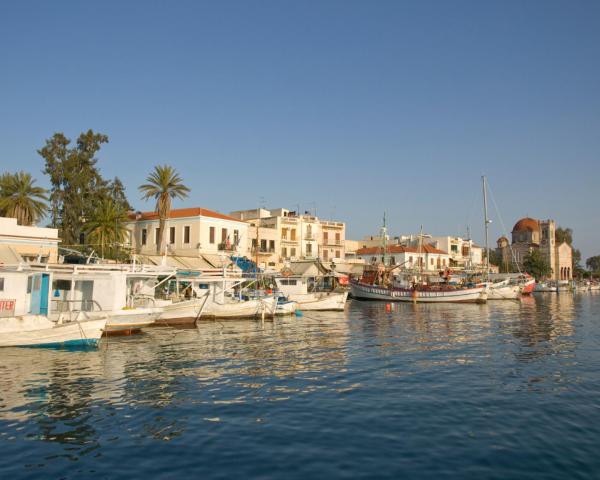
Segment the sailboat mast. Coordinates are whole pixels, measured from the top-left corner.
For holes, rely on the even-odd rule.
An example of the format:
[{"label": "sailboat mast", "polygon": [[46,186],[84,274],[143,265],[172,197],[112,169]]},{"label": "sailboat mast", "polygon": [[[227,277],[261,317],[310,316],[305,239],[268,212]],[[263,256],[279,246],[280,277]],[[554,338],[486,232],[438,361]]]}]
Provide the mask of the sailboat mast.
[{"label": "sailboat mast", "polygon": [[486,278],[489,278],[489,226],[490,221],[488,217],[487,204],[487,194],[486,179],[485,174],[482,178],[483,199],[484,211],[484,215],[485,237],[486,265]]},{"label": "sailboat mast", "polygon": [[387,263],[387,235],[386,218],[386,214],[384,211],[383,220],[383,225],[381,229],[382,242],[383,250],[383,263],[385,267]]}]

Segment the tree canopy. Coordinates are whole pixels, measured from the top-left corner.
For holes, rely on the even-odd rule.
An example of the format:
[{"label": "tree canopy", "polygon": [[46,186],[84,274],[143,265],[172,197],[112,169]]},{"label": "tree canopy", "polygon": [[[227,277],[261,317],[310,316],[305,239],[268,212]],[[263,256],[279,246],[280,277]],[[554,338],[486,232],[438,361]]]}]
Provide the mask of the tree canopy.
[{"label": "tree canopy", "polygon": [[552,274],[552,269],[549,264],[545,257],[536,249],[534,249],[526,256],[523,262],[523,266],[528,273],[538,280],[539,280]]},{"label": "tree canopy", "polygon": [[34,185],[35,181],[30,174],[22,171],[19,171],[13,174],[9,173],[3,173],[0,177],[0,215],[15,218],[17,219],[18,224],[27,226],[36,223],[45,213],[47,209],[47,190],[41,187]]},{"label": "tree canopy", "polygon": [[586,265],[589,270],[593,272],[600,272],[600,255],[596,255],[598,256],[593,256],[587,259],[586,261]]},{"label": "tree canopy", "polygon": [[98,207],[104,200],[109,198],[124,211],[130,209],[122,182],[118,178],[108,181],[103,178],[97,166],[98,160],[96,156],[103,144],[109,143],[108,136],[89,130],[80,134],[74,145],[63,133],[55,133],[38,152],[45,160],[44,172],[49,176],[51,184],[50,205],[51,226],[58,228],[65,245],[80,244],[85,238],[85,233],[90,231],[85,225],[94,218],[98,211]]}]

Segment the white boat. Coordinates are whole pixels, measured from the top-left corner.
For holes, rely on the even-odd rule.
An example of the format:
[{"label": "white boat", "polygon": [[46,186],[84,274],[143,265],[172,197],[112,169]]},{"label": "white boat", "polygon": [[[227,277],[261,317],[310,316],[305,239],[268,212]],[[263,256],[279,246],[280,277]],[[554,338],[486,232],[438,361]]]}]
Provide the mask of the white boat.
[{"label": "white boat", "polygon": [[91,320],[80,317],[62,316],[55,319],[50,318],[53,312],[49,299],[52,282],[52,274],[48,272],[31,272],[20,265],[13,268],[5,267],[0,270],[0,279],[3,287],[0,293],[0,346],[47,346],[70,345],[96,345],[102,334],[107,320],[106,316]]},{"label": "white boat", "polygon": [[296,302],[300,310],[313,311],[344,311],[348,295],[348,291],[342,292],[318,292],[302,294],[290,294],[288,298]]},{"label": "white boat", "polygon": [[521,298],[522,287],[519,285],[511,284],[509,279],[499,282],[494,283],[490,282],[486,283],[487,289],[487,300],[513,300]]},{"label": "white boat", "polygon": [[89,320],[79,320],[64,322],[53,321],[43,315],[25,315],[17,317],[0,318],[0,347],[21,346],[57,347],[64,346],[96,346],[102,335],[107,321],[106,317]]},{"label": "white boat", "polygon": [[460,303],[485,303],[487,299],[487,290],[485,286],[464,287],[442,286],[418,286],[414,288],[394,287],[388,287],[366,283],[359,281],[351,281],[351,293],[354,298],[362,299],[422,303],[443,303],[447,302]]},{"label": "white boat", "polygon": [[288,300],[283,297],[279,297],[277,300],[275,315],[278,316],[293,315],[297,311],[298,307],[297,301]]},{"label": "white boat", "polygon": [[319,280],[295,275],[297,276],[277,277],[274,278],[278,290],[290,300],[297,302],[299,309],[309,311],[324,311],[328,310],[339,311],[343,311],[345,306],[348,295],[348,291],[309,291],[309,283],[314,288],[319,285]]},{"label": "white boat", "polygon": [[161,310],[151,307],[136,307],[130,300],[132,291],[138,288],[138,282],[157,277],[157,272],[144,271],[141,267],[136,269],[129,265],[92,265],[44,264],[30,266],[35,271],[51,272],[53,276],[51,299],[53,307],[52,319],[69,316],[78,315],[82,318],[91,319],[108,318],[105,329],[106,333],[127,333],[136,332],[154,323]]},{"label": "white boat", "polygon": [[557,288],[556,284],[551,282],[538,282],[534,288],[534,292],[551,292],[556,293],[558,289]]},{"label": "white boat", "polygon": [[269,295],[258,298],[247,299],[235,294],[235,290],[245,280],[241,278],[225,277],[191,277],[187,275],[174,277],[173,281],[180,292],[185,292],[183,299],[175,295],[171,301],[158,301],[156,305],[161,310],[156,324],[163,325],[192,324],[201,318],[269,318],[275,316],[277,304],[277,298],[273,295]]}]

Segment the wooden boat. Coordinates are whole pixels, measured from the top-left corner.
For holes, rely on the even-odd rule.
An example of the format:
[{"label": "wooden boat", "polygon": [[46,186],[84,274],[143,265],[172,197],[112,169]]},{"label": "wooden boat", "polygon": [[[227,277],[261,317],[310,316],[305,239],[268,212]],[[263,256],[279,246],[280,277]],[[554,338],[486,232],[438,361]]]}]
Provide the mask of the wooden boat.
[{"label": "wooden boat", "polygon": [[428,285],[417,285],[411,288],[389,287],[383,285],[371,284],[360,280],[351,281],[351,293],[354,298],[362,299],[392,301],[423,303],[443,303],[447,302],[460,303],[485,303],[487,299],[487,291],[485,286],[462,287],[460,286]]},{"label": "wooden boat", "polygon": [[522,287],[519,285],[511,284],[510,279],[505,280],[500,282],[492,283],[494,282],[486,282],[487,290],[487,300],[512,300],[520,298],[521,296]]}]

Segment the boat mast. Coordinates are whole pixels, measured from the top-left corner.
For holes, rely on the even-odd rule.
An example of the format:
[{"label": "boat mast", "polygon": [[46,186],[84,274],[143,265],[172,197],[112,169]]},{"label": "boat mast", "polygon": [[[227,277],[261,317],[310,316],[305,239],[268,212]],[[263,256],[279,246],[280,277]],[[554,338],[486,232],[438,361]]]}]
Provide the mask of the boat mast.
[{"label": "boat mast", "polygon": [[387,262],[387,235],[386,218],[386,214],[384,210],[383,219],[383,225],[380,231],[381,231],[382,240],[383,252],[383,263],[384,267],[386,266]]},{"label": "boat mast", "polygon": [[485,262],[486,270],[486,279],[489,279],[489,231],[488,233],[490,221],[488,217],[487,204],[487,196],[486,177],[485,174],[482,178],[483,199],[484,213],[485,239],[486,263]]},{"label": "boat mast", "polygon": [[423,274],[423,269],[424,259],[420,256],[424,253],[422,252],[423,248],[423,229],[422,225],[420,226],[418,254],[419,261],[419,265],[420,281],[421,281]]}]

